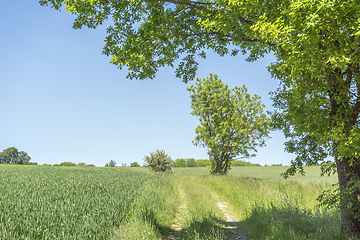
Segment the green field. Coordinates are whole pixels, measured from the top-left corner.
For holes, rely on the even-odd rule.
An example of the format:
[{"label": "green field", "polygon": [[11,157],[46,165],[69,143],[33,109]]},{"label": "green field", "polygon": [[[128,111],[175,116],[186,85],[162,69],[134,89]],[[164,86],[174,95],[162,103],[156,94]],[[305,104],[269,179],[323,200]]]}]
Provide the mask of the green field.
[{"label": "green field", "polygon": [[217,204],[221,202],[227,205],[227,211],[237,218],[235,224],[249,237],[255,239],[351,239],[340,233],[340,225],[339,212],[317,207],[316,197],[336,181],[336,176],[319,178],[319,168],[315,167],[306,168],[307,175],[284,180],[279,175],[287,167],[234,167],[227,176],[212,176],[207,174],[207,168],[174,168],[172,173],[158,173],[154,174],[143,168],[107,168],[28,166],[11,166],[0,165],[0,201],[2,206],[0,210],[0,239],[160,239],[170,235],[178,239],[224,239],[226,234],[224,227],[227,223],[224,213],[219,208]]}]

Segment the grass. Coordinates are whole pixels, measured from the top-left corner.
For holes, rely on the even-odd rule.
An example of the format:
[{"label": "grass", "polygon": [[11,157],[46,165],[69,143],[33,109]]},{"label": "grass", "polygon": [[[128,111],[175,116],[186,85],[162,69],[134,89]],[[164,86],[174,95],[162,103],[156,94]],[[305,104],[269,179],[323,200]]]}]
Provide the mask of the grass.
[{"label": "grass", "polygon": [[[280,173],[285,171],[287,167],[233,167],[229,176],[214,176],[207,174],[207,168],[173,168],[174,173],[153,173],[145,168],[97,168],[0,165],[0,201],[2,205],[0,209],[0,239],[147,239],[151,240],[160,239],[171,233],[180,239],[212,239],[217,240],[224,239],[224,233],[222,229],[225,220],[223,214],[216,205],[217,200],[226,203],[231,214],[239,220],[238,224],[251,239],[352,239],[340,232],[339,212],[317,207],[316,197],[337,180],[333,177],[319,178],[319,168],[315,167],[306,168],[307,175],[286,179],[280,178]],[[174,231],[174,224],[182,227],[181,231]]]},{"label": "grass", "polygon": [[1,204],[0,213],[0,239],[105,239],[112,235],[113,228],[125,220],[133,203],[139,194],[137,190],[149,179],[149,174],[123,172],[95,168],[28,166],[0,166],[0,200]]},{"label": "grass", "polygon": [[[284,166],[242,166],[238,167],[232,167],[228,175],[230,176],[246,178],[266,179],[279,181],[286,182],[291,181],[306,182],[328,183],[332,184],[337,182],[337,177],[336,175],[320,177],[320,167],[316,166],[308,167],[304,167],[306,175],[296,174],[295,176],[284,179],[280,174],[286,171],[288,167]],[[190,168],[173,168],[172,170],[174,173],[203,175],[208,175],[208,167],[192,167]]]}]

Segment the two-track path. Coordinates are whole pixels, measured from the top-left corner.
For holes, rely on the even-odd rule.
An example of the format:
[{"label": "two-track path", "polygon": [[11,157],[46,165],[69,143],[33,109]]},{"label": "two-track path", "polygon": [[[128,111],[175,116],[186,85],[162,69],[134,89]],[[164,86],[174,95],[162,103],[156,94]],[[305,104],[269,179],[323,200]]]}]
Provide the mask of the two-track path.
[{"label": "two-track path", "polygon": [[[225,240],[251,240],[245,234],[239,227],[239,220],[235,217],[233,215],[228,208],[227,203],[220,200],[220,198],[214,194],[211,194],[216,201],[217,206],[223,214],[225,221],[223,229],[224,233]],[[184,202],[185,194],[179,186],[178,191],[179,189],[179,196],[181,204],[174,220],[174,224],[172,226],[174,230],[168,236],[161,238],[164,240],[178,240],[179,238],[177,237],[182,229],[180,225],[181,217],[183,211],[185,211],[186,206]]]}]

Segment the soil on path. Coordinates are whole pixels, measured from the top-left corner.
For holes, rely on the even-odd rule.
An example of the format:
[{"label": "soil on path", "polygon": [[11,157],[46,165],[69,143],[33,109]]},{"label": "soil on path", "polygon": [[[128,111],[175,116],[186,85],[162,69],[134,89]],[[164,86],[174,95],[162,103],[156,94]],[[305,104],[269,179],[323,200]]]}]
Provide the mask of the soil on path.
[{"label": "soil on path", "polygon": [[223,228],[224,232],[225,239],[228,240],[249,240],[241,229],[238,228],[239,222],[239,220],[238,220],[232,215],[230,213],[227,209],[228,208],[226,204],[222,202],[218,201],[216,203],[218,207],[224,215],[226,221],[225,223],[225,227]]}]

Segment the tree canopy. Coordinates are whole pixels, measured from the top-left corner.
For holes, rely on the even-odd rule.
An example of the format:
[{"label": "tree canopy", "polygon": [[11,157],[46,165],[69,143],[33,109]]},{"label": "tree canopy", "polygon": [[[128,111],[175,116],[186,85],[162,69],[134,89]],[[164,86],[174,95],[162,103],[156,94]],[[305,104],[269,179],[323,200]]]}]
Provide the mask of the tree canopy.
[{"label": "tree canopy", "polygon": [[302,172],[302,166],[325,161],[327,156],[335,157],[335,163],[324,169],[326,173],[335,168],[339,179],[339,183],[342,229],[346,232],[360,237],[360,154],[360,131],[359,124],[360,102],[360,5],[358,0],[335,1],[329,0],[309,0],[305,1],[285,0],[156,0],[78,0],[40,0],[41,5],[49,4],[59,10],[63,5],[66,10],[76,15],[74,28],[88,27],[95,28],[111,18],[111,24],[108,28],[104,54],[111,56],[111,62],[121,67],[128,66],[130,78],[153,78],[160,67],[173,65],[179,61],[175,74],[186,82],[195,78],[197,66],[196,58],[206,58],[205,49],[211,49],[220,55],[228,54],[247,53],[249,61],[253,61],[271,52],[277,58],[268,68],[271,75],[280,80],[281,85],[273,94],[274,105],[277,109],[272,116],[275,126],[283,131],[288,140],[286,144],[287,151],[296,153],[298,157],[292,163],[292,168],[287,173]]},{"label": "tree canopy", "polygon": [[192,111],[191,114],[198,117],[200,124],[196,129],[196,136],[194,144],[208,148],[208,152],[211,163],[210,173],[217,174],[226,174],[230,168],[230,162],[237,157],[248,158],[255,155],[257,148],[265,145],[265,140],[269,133],[270,129],[270,120],[263,111],[264,106],[261,102],[259,96],[255,95],[251,97],[245,86],[230,89],[215,75],[211,74],[208,78],[201,79],[197,78],[195,84],[187,88],[190,93]]},{"label": "tree canopy", "polygon": [[31,157],[25,152],[24,151],[20,151],[16,148],[14,147],[10,147],[0,152],[0,164],[30,164]]}]

